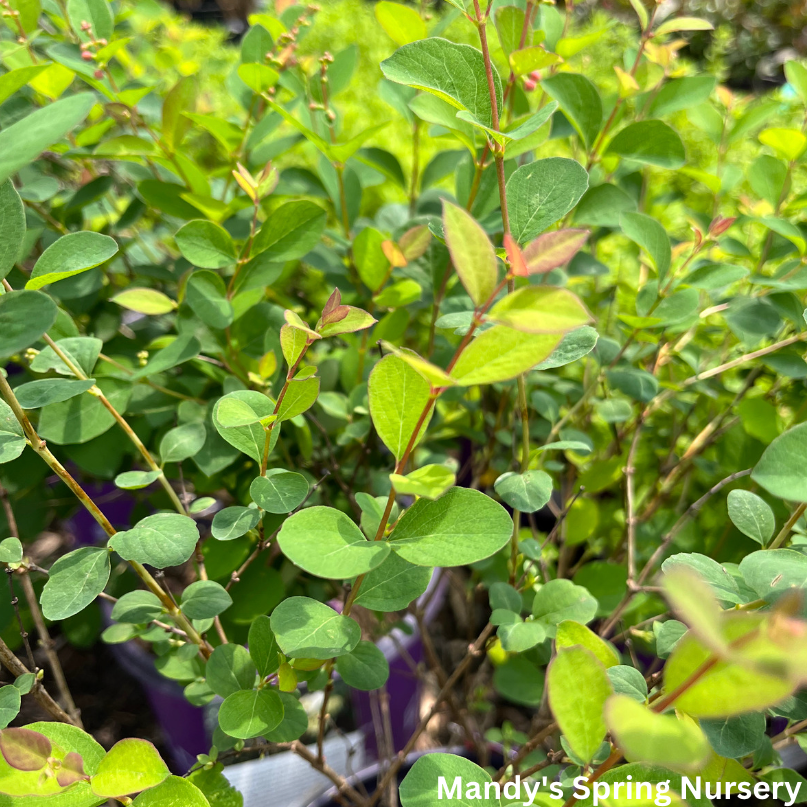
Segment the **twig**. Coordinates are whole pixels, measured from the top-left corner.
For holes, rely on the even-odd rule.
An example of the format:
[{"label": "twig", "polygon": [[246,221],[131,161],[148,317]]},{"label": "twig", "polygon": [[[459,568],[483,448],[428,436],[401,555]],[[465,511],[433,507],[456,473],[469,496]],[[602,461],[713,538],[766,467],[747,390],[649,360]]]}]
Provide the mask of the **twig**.
[{"label": "twig", "polygon": [[[710,498],[731,483],[750,474],[753,469],[746,469],[734,473],[719,481],[687,509],[664,537],[659,545],[644,566],[636,581],[636,586],[641,586],[647,578],[655,565],[666,552],[670,545],[687,522],[698,513]],[[600,631],[600,636],[607,637],[615,627],[626,607],[636,592],[632,590],[628,592],[609,618]]]},{"label": "twig", "polygon": [[779,547],[786,541],[795,525],[807,509],[807,503],[802,503],[796,508],[780,531],[767,548],[768,549],[774,549]]},{"label": "twig", "polygon": [[377,802],[404,763],[407,756],[413,749],[418,739],[439,710],[442,703],[471,663],[481,652],[494,629],[494,625],[488,624],[471,647],[466,655],[456,668],[446,683],[441,689],[427,714],[422,717],[418,725],[406,744],[383,777],[375,793],[365,807],[373,807]]},{"label": "twig", "polygon": [[[58,721],[70,724],[75,724],[72,719],[47,692],[40,681],[36,681],[31,693],[40,705],[53,717]],[[0,662],[16,677],[32,672],[21,662],[0,637]]]}]

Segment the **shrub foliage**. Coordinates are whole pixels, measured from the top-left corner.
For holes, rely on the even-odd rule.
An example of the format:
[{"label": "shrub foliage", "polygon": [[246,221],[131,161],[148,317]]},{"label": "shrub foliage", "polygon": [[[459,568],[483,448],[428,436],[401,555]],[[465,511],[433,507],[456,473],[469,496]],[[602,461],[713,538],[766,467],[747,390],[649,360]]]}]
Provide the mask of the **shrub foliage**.
[{"label": "shrub foliage", "polygon": [[[807,231],[801,221],[807,68],[795,62],[786,67],[796,102],[740,97],[677,61],[681,32],[709,30],[709,23],[633,3],[637,23],[608,72],[592,71],[617,25],[583,26],[551,5],[453,0],[440,15],[382,0],[374,13],[390,54],[371,74],[354,76],[358,49],[309,53],[305,36],[318,17],[314,5],[254,15],[222,94],[183,71],[182,55],[154,50],[155,26],[176,25],[122,2],[7,0],[0,81],[0,355],[0,463],[6,530],[0,557],[48,654],[42,671],[8,619],[1,659],[17,680],[0,690],[0,805],[94,807],[111,798],[135,806],[240,803],[221,777],[219,758],[257,747],[296,752],[333,780],[341,800],[366,807],[388,798],[405,756],[447,708],[477,762],[444,753],[420,758],[399,788],[402,807],[433,803],[439,775],[479,783],[552,778],[571,807],[574,780],[667,782],[680,793],[682,773],[713,783],[800,783],[779,753],[806,735],[804,605],[807,488],[804,362]],[[182,684],[191,704],[220,703],[213,747],[188,778],[174,777],[149,742],[131,737],[106,751],[84,731],[46,631],[52,622],[66,635],[101,603],[107,622],[102,641],[148,644],[161,674]],[[332,770],[322,754],[336,680],[359,691],[384,691],[390,667],[376,643],[408,609],[417,619],[438,692],[400,755],[388,754],[375,795],[366,796]],[[448,577],[468,595],[467,623],[476,630],[475,596],[484,591],[484,619],[460,660],[445,668],[422,615]],[[354,80],[376,82],[390,119],[359,122],[339,114]],[[29,556],[36,533],[56,521],[76,542],[45,568]],[[54,720],[10,729],[23,698],[35,698]],[[323,692],[319,714],[308,716],[299,698],[304,689]],[[487,768],[491,741],[504,746],[502,770]],[[79,505],[94,519],[95,533],[73,518]],[[522,728],[502,717],[517,710]]]}]

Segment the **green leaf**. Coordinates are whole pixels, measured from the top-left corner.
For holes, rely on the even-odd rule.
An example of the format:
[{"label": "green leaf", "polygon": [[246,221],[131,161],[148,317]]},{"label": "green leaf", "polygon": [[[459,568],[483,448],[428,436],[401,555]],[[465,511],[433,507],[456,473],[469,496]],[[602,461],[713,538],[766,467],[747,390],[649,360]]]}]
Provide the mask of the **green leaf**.
[{"label": "green leaf", "polygon": [[541,86],[559,105],[583,140],[588,150],[593,146],[601,128],[603,115],[602,104],[598,91],[589,79],[579,74],[560,72],[541,81]]},{"label": "green leaf", "polygon": [[[431,387],[428,381],[405,361],[394,355],[386,355],[374,368],[369,377],[368,394],[371,418],[380,438],[398,460],[402,458],[418,424],[421,414],[429,403]],[[430,414],[424,420],[419,432],[418,439],[424,434],[430,419]]]},{"label": "green leaf", "polygon": [[60,140],[86,118],[95,102],[95,95],[86,91],[50,103],[10,125],[5,126],[0,133],[0,182],[2,182],[33,161],[47,148]]},{"label": "green leaf", "polygon": [[384,612],[393,612],[402,610],[426,592],[433,573],[432,568],[411,564],[394,552],[391,552],[381,564],[367,574],[360,588],[356,603],[369,610]]},{"label": "green leaf", "polygon": [[384,686],[389,676],[389,665],[383,653],[373,642],[361,641],[351,653],[339,657],[336,662],[336,670],[349,687],[362,691],[372,691]]},{"label": "green leaf", "polygon": [[171,513],[158,513],[140,520],[134,528],[118,533],[110,539],[109,545],[124,559],[148,564],[159,569],[182,564],[189,559],[195,550],[200,535],[196,524],[190,517]]},{"label": "green leaf", "polygon": [[16,68],[9,71],[0,76],[0,103],[2,103],[35,78],[41,73],[47,70],[52,65],[39,63]]},{"label": "green leaf", "polygon": [[504,326],[495,326],[475,337],[462,353],[451,373],[451,377],[457,380],[463,386],[494,383],[509,380],[527,371],[551,355],[561,340],[561,334],[529,334]]},{"label": "green leaf", "polygon": [[778,436],[766,449],[751,474],[752,479],[770,493],[778,498],[804,503],[807,502],[807,469],[803,461],[804,457],[807,453],[807,423],[801,423]]},{"label": "green leaf", "polygon": [[184,113],[193,111],[195,106],[196,92],[196,85],[193,77],[188,76],[180,79],[167,94],[163,103],[161,133],[163,142],[170,153],[174,154],[182,140],[191,127],[192,122]]},{"label": "green leaf", "polygon": [[539,589],[533,600],[532,614],[538,621],[546,626],[547,636],[555,637],[558,625],[563,621],[570,620],[584,625],[594,619],[598,606],[597,600],[583,587],[573,584],[569,579],[555,579],[548,582]]},{"label": "green leaf", "polygon": [[442,495],[446,490],[454,485],[456,477],[449,469],[442,465],[430,464],[413,471],[406,475],[390,474],[390,480],[397,493],[401,495],[413,495],[429,499],[435,499]]},{"label": "green leaf", "polygon": [[[222,397],[216,402],[213,412],[213,422],[220,435],[230,444],[259,463],[262,459],[265,440],[265,430],[259,423],[234,427],[225,426],[219,421],[218,416],[223,401],[236,399],[248,405],[260,420],[273,415],[275,407],[271,399],[262,393],[251,390],[237,390]],[[275,443],[280,430],[276,427],[272,431],[272,438]]]},{"label": "green leaf", "polygon": [[21,406],[25,409],[35,409],[43,407],[49,404],[62,402],[70,399],[87,391],[95,385],[95,380],[43,379],[26,383],[15,388],[14,392]]},{"label": "green leaf", "polygon": [[297,698],[292,693],[278,692],[284,707],[284,718],[280,725],[275,729],[265,734],[265,738],[270,742],[280,743],[289,742],[300,738],[308,731],[309,721],[305,709]]},{"label": "green leaf", "polygon": [[688,629],[686,625],[674,619],[669,619],[662,623],[656,622],[653,623],[653,631],[656,641],[656,654],[661,658],[668,658],[682,637],[687,633]]},{"label": "green leaf", "polygon": [[773,797],[785,801],[784,792],[788,794],[786,803],[804,803],[807,798],[807,780],[799,773],[793,769],[781,767],[770,768],[759,774],[758,781],[770,784],[772,793],[779,793],[781,788],[782,795]]},{"label": "green leaf", "polygon": [[589,762],[598,750],[606,735],[606,727],[603,717],[603,708],[607,700],[612,694],[612,688],[604,667],[592,653],[580,646],[567,649],[560,650],[547,669],[547,680],[549,704],[560,728],[571,748],[580,759]]},{"label": "green leaf", "polygon": [[[30,346],[49,330],[56,320],[57,308],[52,299],[42,292],[23,290],[4,293],[0,298],[0,356],[7,357],[19,352]],[[7,130],[0,131],[0,141]]]},{"label": "green leaf", "polygon": [[443,225],[446,243],[449,249],[456,271],[476,307],[483,305],[493,295],[498,279],[496,258],[493,246],[484,231],[472,216],[462,208],[444,200],[443,205]]},{"label": "green leaf", "polygon": [[109,553],[105,547],[82,547],[59,558],[52,566],[40,600],[44,616],[50,620],[62,620],[80,612],[92,602],[103,590],[107,583],[110,573]]},{"label": "green leaf", "polygon": [[[208,684],[213,692],[224,699],[241,690],[252,690],[255,684],[257,671],[254,663],[246,649],[241,645],[232,643],[221,645],[214,650],[207,662],[205,676]],[[261,618],[269,621],[266,617]]]},{"label": "green leaf", "polygon": [[635,400],[647,403],[655,397],[659,390],[659,383],[655,376],[646,371],[635,368],[612,370],[606,370],[606,377],[609,385]]},{"label": "green leaf", "polygon": [[237,251],[231,236],[223,227],[212,222],[204,220],[195,220],[187,223],[177,232],[175,237],[177,245],[184,257],[195,266],[206,269],[218,269],[233,265],[237,259]]},{"label": "green leaf", "polygon": [[319,241],[326,224],[327,215],[325,210],[312,202],[302,200],[288,202],[275,209],[258,231],[254,239],[251,253],[253,257],[265,252],[273,261],[284,262],[301,258],[314,248]]},{"label": "green leaf", "polygon": [[282,514],[289,513],[299,507],[308,495],[309,485],[306,479],[300,474],[286,471],[282,469],[269,469],[265,476],[257,477],[250,486],[250,494],[254,502],[261,508],[269,513]]},{"label": "green leaf", "polygon": [[530,513],[538,511],[546,505],[551,497],[552,487],[552,479],[543,471],[534,470],[521,473],[509,472],[504,474],[497,479],[494,486],[497,494],[509,505],[514,509],[524,513]]},{"label": "green leaf", "polygon": [[640,671],[633,667],[622,665],[609,667],[606,671],[615,693],[629,696],[640,703],[644,703],[648,695],[648,691],[647,684],[644,677]]},{"label": "green leaf", "polygon": [[176,427],[166,432],[160,443],[159,449],[160,457],[163,463],[174,462],[179,462],[192,457],[202,449],[206,439],[206,431],[203,423],[195,422],[189,422]]},{"label": "green leaf", "polygon": [[711,751],[708,741],[698,726],[686,718],[658,714],[627,695],[613,695],[605,705],[605,717],[609,730],[628,760],[661,764],[676,770],[697,771],[705,764]]},{"label": "green leaf", "polygon": [[708,646],[715,652],[722,654],[728,652],[721,626],[721,610],[712,592],[705,582],[691,569],[685,566],[676,566],[664,570],[665,574],[662,581],[665,596],[672,607],[673,612]]},{"label": "green leaf", "polygon": [[98,233],[82,231],[64,235],[51,244],[42,254],[37,261],[26,284],[25,289],[36,290],[47,285],[76,275],[98,266],[112,258],[118,251],[117,243],[113,238]]},{"label": "green leaf", "polygon": [[501,47],[505,54],[509,56],[514,51],[518,49],[521,39],[525,16],[524,10],[514,5],[504,5],[495,9],[494,16],[495,25]]},{"label": "green leaf", "polygon": [[491,610],[508,610],[517,614],[521,612],[523,605],[523,600],[521,594],[512,586],[503,582],[495,582],[490,587],[489,594]]},{"label": "green leaf", "polygon": [[0,463],[10,462],[20,456],[27,444],[21,427],[10,407],[4,401],[0,400]]},{"label": "green leaf", "polygon": [[414,112],[417,117],[428,123],[446,128],[464,146],[473,154],[475,154],[475,134],[473,126],[465,120],[457,117],[456,107],[452,104],[437,97],[426,93],[419,93],[410,100],[407,108]]},{"label": "green leaf", "polygon": [[213,329],[222,330],[226,328],[232,323],[234,316],[233,306],[226,297],[226,288],[223,279],[211,271],[195,271],[189,278],[185,288],[185,300],[200,320]]},{"label": "green leaf", "polygon": [[713,25],[706,20],[693,17],[679,17],[677,16],[664,22],[655,29],[654,36],[662,36],[666,34],[681,31],[698,31],[713,30]]},{"label": "green leaf", "polygon": [[7,563],[18,563],[22,561],[23,557],[23,548],[21,543],[17,537],[9,537],[0,542],[0,562]]},{"label": "green leaf", "polygon": [[144,792],[134,800],[133,807],[211,807],[210,803],[201,790],[189,781],[179,776],[171,776],[157,786]]},{"label": "green leaf", "polygon": [[555,641],[557,649],[581,646],[594,655],[601,664],[607,669],[619,664],[619,657],[610,645],[584,625],[570,620],[566,620],[558,623]]},{"label": "green leaf", "polygon": [[666,232],[660,223],[654,219],[641,213],[624,213],[620,218],[620,224],[625,235],[640,246],[648,255],[652,264],[656,269],[660,279],[664,278],[671,265],[672,256],[669,238]]},{"label": "green leaf", "polygon": [[[100,339],[89,337],[69,337],[56,340],[56,344],[65,355],[88,376],[92,374],[103,344]],[[31,370],[36,373],[44,373],[54,369],[58,374],[72,376],[72,372],[50,346],[46,346],[42,351],[35,356],[31,363]]]},{"label": "green leaf", "polygon": [[621,188],[615,185],[605,183],[588,189],[581,199],[575,210],[574,219],[575,223],[593,226],[618,227],[620,223],[620,215],[624,212],[632,212],[636,210],[636,201]]},{"label": "green leaf", "polygon": [[512,519],[503,507],[479,491],[461,488],[453,488],[435,501],[420,499],[411,506],[399,521],[392,534],[390,544],[394,551],[409,562],[423,566],[460,566],[483,560],[494,554],[509,541],[513,528]]},{"label": "green leaf", "polygon": [[[487,772],[469,760],[462,757],[444,753],[429,753],[418,758],[406,775],[400,785],[400,795],[401,807],[434,807],[440,791],[439,782],[444,781],[448,791],[447,798],[460,807],[500,807],[500,799],[493,795],[486,795],[485,784],[491,785],[492,779]],[[492,793],[489,786],[487,793]],[[457,783],[458,789],[454,789]]]},{"label": "green leaf", "polygon": [[302,414],[310,408],[315,403],[319,393],[320,381],[318,377],[310,377],[306,378],[295,378],[290,382],[285,395],[277,413],[278,422],[289,420]]},{"label": "green leaf", "polygon": [[[459,44],[437,37],[431,37],[402,46],[389,58],[380,63],[381,70],[388,80],[429,92],[458,109],[468,111],[484,126],[492,126],[491,104],[486,75],[484,58],[479,50],[471,46]],[[493,78],[498,107],[502,110],[502,86],[500,77],[494,66]]]},{"label": "green leaf", "polygon": [[397,308],[407,306],[420,299],[422,290],[420,284],[409,278],[403,280],[397,281],[383,289],[381,292],[374,297],[374,301],[377,306],[383,308]]},{"label": "green leaf", "polygon": [[763,546],[771,539],[775,531],[776,523],[772,509],[762,498],[752,492],[738,489],[730,492],[727,498],[728,515],[732,522],[742,533]]},{"label": "green leaf", "polygon": [[357,525],[345,514],[333,508],[322,506],[316,506],[301,510],[285,520],[278,536],[278,544],[286,557],[299,567],[316,576],[331,579],[347,579],[368,572],[381,564],[389,553],[389,543],[381,541],[368,541]]},{"label": "green leaf", "polygon": [[209,580],[199,580],[189,585],[183,592],[181,602],[181,608],[184,614],[192,619],[210,619],[220,614],[232,605],[232,599],[223,586],[216,582]]},{"label": "green leaf", "polygon": [[[0,244],[0,277],[6,277],[20,257],[26,231],[26,225],[25,214],[22,202],[10,179],[6,179],[0,186],[0,232],[4,233]],[[7,78],[10,74],[5,74],[0,81]]]},{"label": "green leaf", "polygon": [[605,154],[613,154],[638,162],[670,169],[679,168],[685,163],[686,157],[684,147],[679,135],[664,122],[656,120],[635,122],[622,129],[610,142]]},{"label": "green leaf", "polygon": [[[515,75],[521,76],[536,70],[542,70],[556,64],[561,61],[560,57],[556,54],[549,52],[540,46],[531,46],[512,52],[509,56],[509,64]],[[552,103],[557,105],[557,101]]]},{"label": "green leaf", "polygon": [[116,743],[101,761],[96,774],[91,779],[91,786],[94,792],[100,796],[111,798],[136,793],[159,784],[169,776],[170,772],[154,746],[148,741],[137,739],[125,739]]},{"label": "green leaf", "polygon": [[488,316],[490,320],[517,330],[529,333],[546,334],[556,334],[571,331],[591,322],[592,317],[578,297],[566,289],[543,286],[526,286],[507,295],[496,303],[490,311]]},{"label": "green leaf", "polygon": [[517,621],[501,625],[498,629],[497,634],[503,649],[509,653],[523,653],[541,643],[546,639],[546,632],[544,626],[534,621],[521,621],[517,618]]},{"label": "green leaf", "polygon": [[525,706],[536,707],[542,702],[544,691],[544,675],[542,670],[524,656],[512,656],[495,670],[493,679],[494,689],[509,701]]},{"label": "green leaf", "polygon": [[746,582],[759,598],[772,602],[788,590],[804,588],[807,583],[807,556],[794,549],[771,549],[753,552],[743,558],[740,564],[740,570]]},{"label": "green leaf", "polygon": [[723,719],[701,720],[700,726],[714,751],[722,757],[739,759],[759,749],[765,741],[766,722],[765,715],[760,712],[752,712]]},{"label": "green leaf", "polygon": [[177,304],[163,293],[155,289],[145,288],[135,288],[131,287],[111,297],[111,301],[127,309],[147,315],[159,315],[169,313],[175,309]]},{"label": "green leaf", "polygon": [[588,326],[580,328],[565,334],[560,342],[546,359],[538,363],[534,368],[538,370],[550,369],[568,364],[590,353],[597,343],[598,337],[596,330]]},{"label": "green leaf", "polygon": [[358,643],[361,637],[361,631],[357,623],[348,616],[341,615],[325,604],[306,597],[295,596],[287,599],[280,603],[271,614],[271,627],[281,651],[289,658],[311,658],[324,660],[350,653]]},{"label": "green leaf", "polygon": [[373,292],[378,291],[386,279],[390,264],[382,249],[382,245],[385,240],[384,235],[378,230],[372,227],[365,227],[356,237],[353,243],[353,256],[359,276],[364,284]]},{"label": "green leaf", "polygon": [[375,16],[378,22],[390,38],[399,46],[405,45],[427,37],[426,25],[420,15],[415,9],[396,2],[389,2],[389,0],[382,0],[375,5]]},{"label": "green leaf", "polygon": [[236,692],[228,696],[221,705],[218,715],[219,725],[227,735],[240,739],[248,739],[262,735],[276,728],[282,721],[284,712],[283,705],[278,693],[271,689],[266,688],[260,690]]},{"label": "green leaf", "polygon": [[271,627],[271,622],[268,616],[260,615],[251,624],[248,636],[248,646],[250,655],[259,675],[264,678],[277,671],[280,662],[278,656],[280,650]]},{"label": "green leaf", "polygon": [[216,539],[222,541],[230,541],[242,536],[255,527],[260,520],[260,512],[257,508],[251,507],[234,506],[222,509],[214,515],[211,527],[212,536]]},{"label": "green leaf", "polygon": [[112,610],[112,619],[121,622],[135,624],[147,623],[159,617],[163,612],[163,605],[154,593],[144,590],[134,590],[121,596],[115,604]]},{"label": "green leaf", "polygon": [[[720,660],[705,672],[676,699],[675,707],[694,717],[721,718],[763,709],[781,701],[793,692],[796,686],[795,682],[747,665],[728,660]],[[705,663],[714,657],[712,649],[691,632],[679,641],[664,667],[664,692],[673,692],[702,668]],[[724,614],[724,640],[729,643],[758,630],[761,616],[738,612]],[[765,637],[745,639],[741,654],[750,660],[763,660],[770,655],[770,644]]]},{"label": "green leaf", "polygon": [[135,372],[132,377],[136,379],[148,377],[165,371],[181,364],[197,356],[201,350],[200,342],[191,334],[182,334],[151,357],[145,366]]},{"label": "green leaf", "polygon": [[[94,40],[102,39],[111,40],[114,32],[114,22],[112,12],[107,0],[67,0],[67,12],[71,26],[78,36],[83,37],[91,35]],[[90,31],[84,31],[82,27],[83,23],[89,23]]]},{"label": "green leaf", "polygon": [[161,475],[161,471],[129,471],[118,475],[115,479],[115,485],[121,489],[132,490],[136,490],[146,488],[158,479]]},{"label": "green leaf", "polygon": [[0,686],[0,729],[6,728],[10,722],[16,718],[19,713],[21,705],[21,694],[19,689],[13,685]]},{"label": "green leaf", "polygon": [[[115,419],[103,405],[97,397],[90,395],[82,395],[60,403],[49,404],[40,411],[39,433],[44,439],[59,445],[66,445],[84,443],[108,431],[115,424]],[[114,408],[120,412],[124,411],[132,392],[132,384],[111,378],[101,378],[97,385]]]},{"label": "green leaf", "polygon": [[670,556],[662,563],[662,571],[666,573],[683,567],[693,571],[704,581],[709,584],[715,597],[723,602],[731,604],[738,604],[743,602],[736,580],[720,563],[705,555],[698,553],[681,553]]},{"label": "green leaf", "polygon": [[707,75],[705,76],[689,76],[672,80],[665,82],[653,99],[648,110],[648,114],[655,117],[659,117],[693,107],[708,100],[716,84],[716,77]]},{"label": "green leaf", "polygon": [[588,175],[583,166],[574,160],[558,157],[549,157],[519,167],[510,176],[505,187],[513,238],[519,243],[530,241],[573,209],[588,188]]}]

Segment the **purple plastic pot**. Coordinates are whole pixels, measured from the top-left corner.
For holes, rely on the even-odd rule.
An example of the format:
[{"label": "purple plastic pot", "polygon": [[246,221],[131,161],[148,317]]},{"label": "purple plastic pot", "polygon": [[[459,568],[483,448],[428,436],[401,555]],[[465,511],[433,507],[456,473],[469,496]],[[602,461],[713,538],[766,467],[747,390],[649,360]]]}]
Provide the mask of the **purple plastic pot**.
[{"label": "purple plastic pot", "polygon": [[[197,755],[207,753],[210,748],[210,738],[205,721],[205,710],[188,702],[180,685],[159,673],[154,666],[155,657],[145,648],[133,641],[109,645],[111,652],[122,669],[140,684],[153,714],[160,727],[169,751],[173,771],[178,774],[184,774],[196,761]],[[110,608],[108,603],[102,603],[105,621],[109,621]]]}]

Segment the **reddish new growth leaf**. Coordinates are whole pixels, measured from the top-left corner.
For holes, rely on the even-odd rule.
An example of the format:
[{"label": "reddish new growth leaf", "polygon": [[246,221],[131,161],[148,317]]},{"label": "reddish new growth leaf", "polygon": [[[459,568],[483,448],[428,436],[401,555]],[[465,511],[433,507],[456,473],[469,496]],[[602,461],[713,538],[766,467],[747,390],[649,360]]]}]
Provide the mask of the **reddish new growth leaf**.
[{"label": "reddish new growth leaf", "polygon": [[734,223],[736,221],[736,217],[730,217],[726,218],[720,217],[716,217],[711,223],[709,229],[709,234],[713,239],[721,235],[729,229]]},{"label": "reddish new growth leaf", "polygon": [[519,246],[509,233],[505,233],[503,241],[511,273],[516,276],[525,277],[529,275],[529,271],[523,254]]},{"label": "reddish new growth leaf", "polygon": [[61,762],[61,766],[57,774],[57,782],[62,787],[67,787],[79,781],[89,778],[84,770],[82,757],[77,752],[69,752]]},{"label": "reddish new growth leaf", "polygon": [[23,771],[37,771],[43,769],[47,764],[52,751],[51,741],[43,735],[33,730],[22,728],[8,728],[0,731],[0,752],[7,763],[13,768]]},{"label": "reddish new growth leaf", "polygon": [[563,229],[542,234],[525,248],[524,253],[528,275],[543,274],[567,264],[584,245],[590,233],[586,230],[578,229]]},{"label": "reddish new growth leaf", "polygon": [[341,304],[341,293],[337,287],[330,297],[323,309],[321,323],[335,323],[344,319],[350,311],[350,307]]}]

